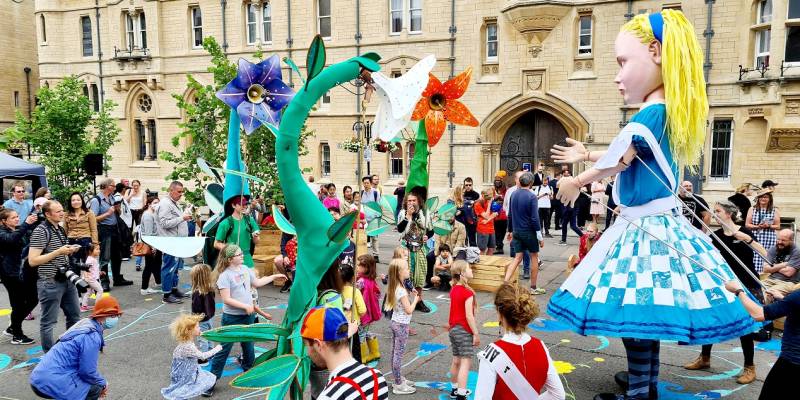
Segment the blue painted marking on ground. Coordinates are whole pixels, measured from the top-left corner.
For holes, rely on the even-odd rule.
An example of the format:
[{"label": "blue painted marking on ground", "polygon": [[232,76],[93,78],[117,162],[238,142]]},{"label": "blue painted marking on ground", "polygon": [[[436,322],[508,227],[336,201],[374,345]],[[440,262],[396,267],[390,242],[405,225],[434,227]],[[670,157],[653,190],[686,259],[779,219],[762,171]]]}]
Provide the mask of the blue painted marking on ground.
[{"label": "blue painted marking on ground", "polygon": [[447,348],[447,346],[443,344],[435,343],[424,342],[420,344],[420,350],[415,354],[421,357],[428,356],[435,352],[443,350]]},{"label": "blue painted marking on ground", "polygon": [[754,349],[764,351],[773,353],[777,356],[780,356],[781,340],[777,339],[771,339],[770,341],[758,343]]}]

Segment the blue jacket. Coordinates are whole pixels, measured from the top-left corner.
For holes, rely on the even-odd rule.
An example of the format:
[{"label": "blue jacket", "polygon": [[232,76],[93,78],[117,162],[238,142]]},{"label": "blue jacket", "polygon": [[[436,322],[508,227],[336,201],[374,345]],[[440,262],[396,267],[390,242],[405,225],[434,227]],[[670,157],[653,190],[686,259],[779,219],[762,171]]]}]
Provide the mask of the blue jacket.
[{"label": "blue jacket", "polygon": [[46,353],[30,375],[30,384],[43,393],[60,400],[66,400],[85,399],[92,385],[100,385],[105,387],[107,383],[97,370],[98,356],[104,345],[103,332],[103,327],[93,319],[87,318],[77,323],[60,337],[58,342]]}]

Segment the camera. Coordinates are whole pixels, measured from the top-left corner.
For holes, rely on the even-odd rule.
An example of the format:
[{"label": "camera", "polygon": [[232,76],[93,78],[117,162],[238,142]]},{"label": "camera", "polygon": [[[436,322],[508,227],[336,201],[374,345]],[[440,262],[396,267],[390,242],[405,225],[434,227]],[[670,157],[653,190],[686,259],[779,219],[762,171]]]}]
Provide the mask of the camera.
[{"label": "camera", "polygon": [[46,218],[44,212],[42,211],[37,211],[36,214],[37,220],[37,224],[40,223],[44,222]]},{"label": "camera", "polygon": [[58,268],[56,279],[60,281],[68,281],[78,288],[79,293],[83,293],[89,288],[89,284],[85,280],[80,277],[80,271],[89,271],[89,266],[76,257],[69,257],[69,266],[62,266]]}]

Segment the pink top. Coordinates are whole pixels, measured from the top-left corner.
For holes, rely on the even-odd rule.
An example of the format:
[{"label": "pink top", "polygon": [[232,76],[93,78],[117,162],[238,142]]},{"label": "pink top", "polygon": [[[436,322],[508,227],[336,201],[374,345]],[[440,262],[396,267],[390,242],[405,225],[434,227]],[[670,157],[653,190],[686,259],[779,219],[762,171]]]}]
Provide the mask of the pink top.
[{"label": "pink top", "polygon": [[83,276],[83,280],[93,280],[95,281],[99,279],[99,264],[97,259],[92,256],[88,256],[85,263],[89,266],[89,271],[84,271]]},{"label": "pink top", "polygon": [[338,210],[340,207],[340,202],[338,198],[334,197],[325,197],[322,202],[325,208],[336,207]]}]

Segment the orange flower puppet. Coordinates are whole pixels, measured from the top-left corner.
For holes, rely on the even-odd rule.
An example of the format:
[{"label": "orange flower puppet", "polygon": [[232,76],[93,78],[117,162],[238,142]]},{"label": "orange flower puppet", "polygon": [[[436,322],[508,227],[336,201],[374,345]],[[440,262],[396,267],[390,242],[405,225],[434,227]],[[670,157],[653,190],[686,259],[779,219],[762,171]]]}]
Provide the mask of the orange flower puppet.
[{"label": "orange flower puppet", "polygon": [[458,100],[465,92],[471,79],[472,68],[470,67],[460,74],[442,84],[433,74],[429,74],[429,82],[420,99],[417,103],[411,119],[416,121],[425,118],[425,127],[431,147],[436,145],[444,133],[446,122],[476,127],[479,123],[465,105]]}]

